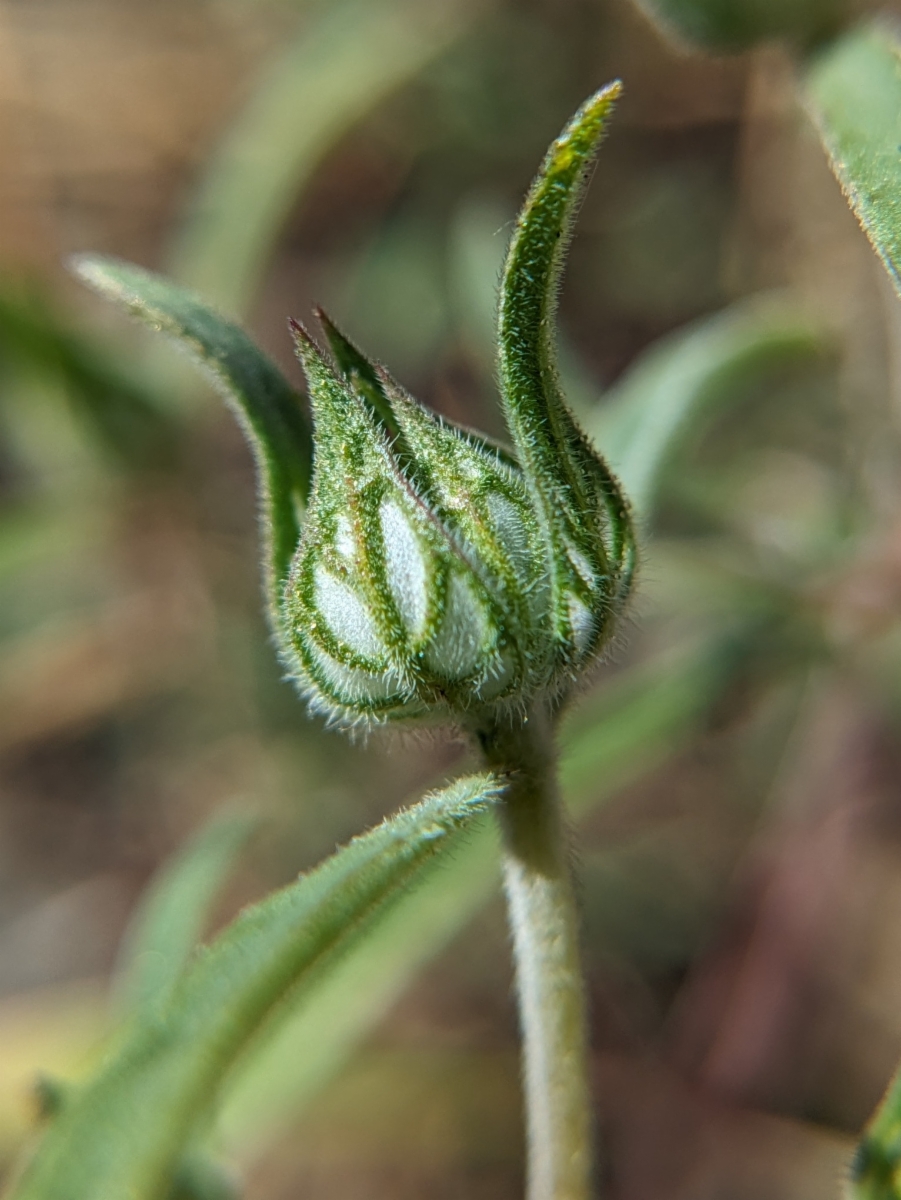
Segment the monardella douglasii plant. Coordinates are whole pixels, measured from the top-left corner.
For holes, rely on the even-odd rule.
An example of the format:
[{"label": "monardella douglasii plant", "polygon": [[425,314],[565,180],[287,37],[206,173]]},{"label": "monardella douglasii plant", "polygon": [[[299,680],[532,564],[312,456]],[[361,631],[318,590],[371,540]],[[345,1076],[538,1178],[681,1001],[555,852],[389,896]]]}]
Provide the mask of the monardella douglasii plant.
[{"label": "monardella douglasii plant", "polygon": [[490,773],[481,789],[495,797],[504,835],[505,878],[517,965],[528,1120],[529,1194],[532,1200],[585,1200],[592,1190],[592,1131],[586,1061],[586,1029],[575,908],[555,779],[554,726],[562,707],[608,648],[631,589],[635,549],[628,505],[602,457],[579,428],[561,393],[555,363],[555,301],[574,214],[620,86],[614,83],[588,99],[551,147],[525,201],[510,244],[499,295],[498,380],[511,446],[502,446],[431,413],[319,312],[324,345],[298,321],[290,324],[307,382],[312,431],[298,397],[241,332],[159,278],[125,264],[92,258],[76,264],[83,278],[196,352],[235,404],[257,458],[261,484],[267,603],[281,661],[312,709],[340,728],[358,730],[378,726],[452,726],[474,741]]}]

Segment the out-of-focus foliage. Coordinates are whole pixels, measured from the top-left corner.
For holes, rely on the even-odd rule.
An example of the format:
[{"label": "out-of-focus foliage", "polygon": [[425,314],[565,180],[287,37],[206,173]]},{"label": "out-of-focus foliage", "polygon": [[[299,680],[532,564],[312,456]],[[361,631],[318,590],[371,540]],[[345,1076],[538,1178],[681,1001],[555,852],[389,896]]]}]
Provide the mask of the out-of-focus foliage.
[{"label": "out-of-focus foliage", "polygon": [[219,145],[197,189],[190,214],[169,256],[173,274],[227,311],[243,315],[250,304],[274,242],[300,191],[307,185],[321,159],[349,129],[403,82],[420,74],[427,63],[455,40],[478,13],[477,5],[443,4],[430,0],[414,6],[387,0],[343,0],[322,7],[267,69],[250,102]]},{"label": "out-of-focus foliage", "polygon": [[[93,1067],[119,1018],[102,1001],[122,931],[152,873],[216,812],[239,799],[259,812],[260,826],[207,919],[213,928],[460,764],[454,745],[344,746],[307,719],[277,669],[260,609],[251,463],[219,402],[65,281],[59,263],[72,252],[100,251],[179,273],[250,325],[294,390],[298,383],[283,320],[320,300],[367,352],[390,363],[404,384],[453,418],[494,432],[493,295],[512,217],[542,148],[574,105],[607,78],[624,77],[626,96],[582,215],[561,297],[561,374],[586,423],[632,478],[646,526],[633,628],[568,719],[562,771],[578,827],[599,1105],[615,1181],[628,1194],[804,1200],[834,1193],[901,1047],[901,846],[897,823],[901,722],[901,550],[896,305],[828,169],[802,100],[839,139],[859,128],[890,156],[892,107],[871,90],[892,65],[870,31],[847,36],[809,64],[790,63],[784,44],[725,59],[685,53],[686,40],[731,50],[782,33],[797,47],[820,35],[832,5],[655,4],[683,38],[677,49],[628,4],[602,0],[421,4],[316,4],[41,2],[0,7],[0,133],[6,182],[0,192],[0,1010],[0,1166],[6,1172],[36,1130],[28,1089],[42,1071],[66,1090]],[[483,833],[387,914],[376,935],[284,1011],[225,1086],[219,1119],[180,1173],[183,1193],[238,1168],[250,1197],[519,1195],[519,1099],[505,939],[491,895],[492,837]],[[866,203],[874,193],[866,171],[849,181]]]},{"label": "out-of-focus foliage", "polygon": [[810,102],[834,170],[849,203],[892,277],[896,289],[901,290],[901,103],[901,41],[894,30],[868,26],[848,36],[824,52],[809,74],[808,87]]},{"label": "out-of-focus foliage", "polygon": [[116,1051],[87,1085],[62,1099],[58,1112],[51,1114],[51,1126],[12,1194],[39,1200],[96,1194],[150,1199],[167,1192],[179,1158],[216,1096],[222,1077],[285,992],[301,987],[348,943],[365,934],[391,900],[415,883],[418,875],[499,796],[499,781],[483,775],[460,780],[356,839],[298,881],[244,910],[232,925],[168,985],[157,983]]},{"label": "out-of-focus foliage", "polygon": [[736,51],[746,49],[761,41],[787,36],[805,46],[835,32],[854,11],[854,5],[847,0],[638,0],[643,7],[677,37],[720,51]]}]

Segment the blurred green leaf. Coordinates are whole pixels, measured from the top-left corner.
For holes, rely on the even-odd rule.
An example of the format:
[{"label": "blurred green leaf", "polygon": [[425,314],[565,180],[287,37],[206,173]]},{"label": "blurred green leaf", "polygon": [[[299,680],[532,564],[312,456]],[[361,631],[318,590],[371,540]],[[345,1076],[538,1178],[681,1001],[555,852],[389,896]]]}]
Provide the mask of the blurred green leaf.
[{"label": "blurred green leaf", "polygon": [[[449,942],[487,901],[497,884],[497,837],[493,826],[476,829],[455,852],[453,862],[433,871],[418,889],[394,908],[371,935],[284,1014],[238,1068],[223,1097],[218,1133],[227,1150],[245,1159],[255,1157],[272,1140],[278,1137],[347,1061],[356,1046],[398,998],[418,971]],[[736,663],[730,648],[714,640],[642,670],[625,673],[575,712],[563,735],[562,778],[566,802],[574,817],[587,813],[622,787],[665,761],[690,735],[722,691]]]},{"label": "blurred green leaf", "polygon": [[850,1200],[897,1200],[901,1193],[898,1175],[901,1159],[901,1074],[899,1069],[870,1121],[858,1146],[850,1172],[850,1180],[847,1194]]},{"label": "blurred green leaf", "polygon": [[241,1193],[237,1183],[225,1169],[213,1159],[201,1154],[194,1152],[185,1157],[176,1170],[172,1185],[165,1200],[239,1200]]},{"label": "blurred green leaf", "polygon": [[889,273],[896,290],[901,294],[901,66],[898,34],[891,27],[880,25],[865,27],[841,39],[816,62],[806,77],[806,97],[832,166],[849,203]]},{"label": "blurred green leaf", "polygon": [[611,686],[601,689],[575,710],[565,727],[561,765],[561,784],[570,809],[577,816],[592,809],[596,803],[665,761],[678,745],[686,742],[723,689],[738,664],[730,645],[717,639],[705,646],[694,647],[654,661],[653,665],[628,671]]},{"label": "blurred green leaf", "polygon": [[217,314],[189,291],[139,267],[113,259],[96,256],[78,256],[72,260],[72,269],[83,281],[107,298],[115,301],[154,330],[174,339],[208,373],[243,425],[254,450],[261,479],[268,545],[266,555],[271,619],[278,628],[278,606],[275,597],[286,576],[300,537],[299,514],[307,500],[312,470],[312,436],[300,397],[242,329]]},{"label": "blurred green leaf", "polygon": [[478,6],[453,2],[412,3],[407,0],[348,0],[324,6],[312,26],[304,26],[293,44],[265,72],[247,106],[231,126],[206,169],[185,224],[169,257],[170,273],[236,315],[246,314],[275,240],[288,213],[328,150],[385,96],[415,75],[459,34],[476,13]]},{"label": "blurred green leaf", "polygon": [[170,1188],[181,1155],[214,1098],[225,1073],[283,996],[326,968],[333,957],[367,931],[388,905],[416,882],[424,866],[458,841],[453,835],[466,828],[500,793],[493,777],[480,775],[460,780],[358,838],[295,883],[245,910],[203,953],[177,985],[168,1004],[134,1025],[121,1047],[57,1116],[11,1194],[16,1200],[125,1200],[156,1200]]},{"label": "blurred green leaf", "polygon": [[304,992],[298,1005],[289,1005],[239,1066],[226,1088],[219,1108],[215,1142],[243,1160],[254,1159],[287,1129],[350,1058],[354,1050],[402,994],[421,967],[440,952],[488,900],[496,885],[498,860],[497,833],[492,824],[475,829],[455,851],[452,862],[441,862],[430,868],[417,889],[389,911],[365,940],[361,940],[329,973]]},{"label": "blurred green leaf", "polygon": [[760,41],[780,37],[787,37],[806,45],[832,35],[853,7],[847,0],[637,0],[638,4],[674,38],[687,40],[716,51],[742,51]]},{"label": "blurred green leaf", "polygon": [[618,476],[637,513],[646,519],[658,498],[665,470],[687,435],[705,415],[734,403],[754,384],[786,366],[822,360],[829,343],[824,329],[784,304],[757,300],[746,302],[698,322],[651,347],[608,394],[587,423],[588,431]]},{"label": "blurred green leaf", "polygon": [[67,327],[38,294],[8,289],[0,292],[0,358],[40,375],[49,375],[59,380],[76,412],[104,446],[125,462],[134,466],[154,466],[170,462],[174,455],[177,436],[173,420],[166,414],[149,388],[142,387],[122,366],[81,334]]},{"label": "blurred green leaf", "polygon": [[167,1004],[203,933],[212,905],[256,822],[255,818],[244,813],[219,814],[163,865],[145,893],[125,935],[118,973],[117,992],[124,1008],[140,1018]]}]

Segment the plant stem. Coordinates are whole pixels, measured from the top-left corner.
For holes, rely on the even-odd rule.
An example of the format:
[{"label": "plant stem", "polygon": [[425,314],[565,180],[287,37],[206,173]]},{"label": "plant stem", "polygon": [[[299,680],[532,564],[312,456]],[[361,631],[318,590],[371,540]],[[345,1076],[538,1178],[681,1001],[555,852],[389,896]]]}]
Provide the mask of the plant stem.
[{"label": "plant stem", "polygon": [[556,779],[556,765],[550,718],[543,708],[523,720],[480,728],[479,737],[488,764],[510,780],[500,815],[504,838],[504,877],[513,939],[523,1047],[523,1068],[528,1140],[527,1200],[589,1200],[592,1182],[592,1115],[587,1070],[587,1036],[584,991],[578,941],[577,916]]}]

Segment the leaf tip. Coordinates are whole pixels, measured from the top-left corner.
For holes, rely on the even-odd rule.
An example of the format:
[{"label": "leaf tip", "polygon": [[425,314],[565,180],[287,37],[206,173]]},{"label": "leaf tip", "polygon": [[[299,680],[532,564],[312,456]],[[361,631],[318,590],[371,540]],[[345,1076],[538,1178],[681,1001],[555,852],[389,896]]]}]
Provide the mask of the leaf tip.
[{"label": "leaf tip", "polygon": [[108,290],[110,286],[110,276],[109,272],[110,260],[105,257],[87,252],[79,252],[66,257],[65,264],[70,273],[82,282],[95,290],[102,291]]}]

